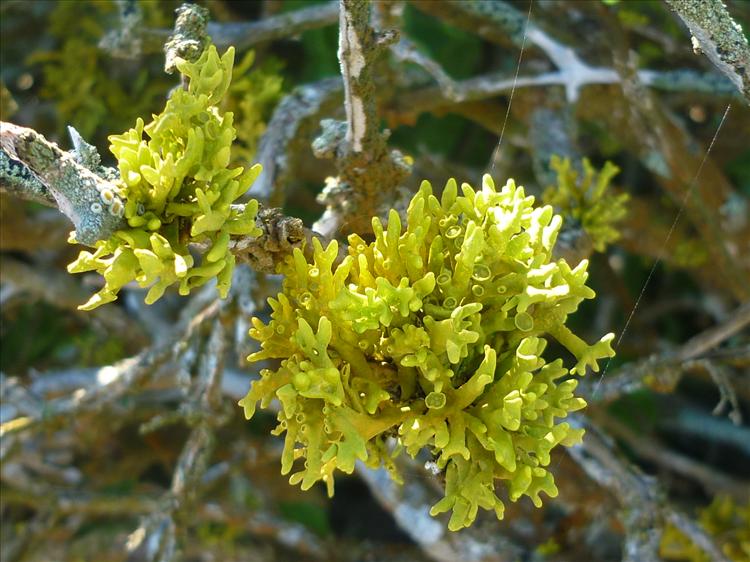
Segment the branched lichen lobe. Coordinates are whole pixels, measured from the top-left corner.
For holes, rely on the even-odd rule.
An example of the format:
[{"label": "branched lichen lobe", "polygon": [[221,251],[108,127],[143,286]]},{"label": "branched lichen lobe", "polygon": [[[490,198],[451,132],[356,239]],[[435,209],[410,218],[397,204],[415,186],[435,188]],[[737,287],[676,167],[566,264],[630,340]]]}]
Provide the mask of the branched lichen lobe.
[{"label": "branched lichen lobe", "polygon": [[[260,232],[255,223],[258,205],[254,199],[243,205],[235,202],[243,195],[260,172],[258,164],[245,171],[240,167],[229,167],[232,142],[236,136],[232,113],[222,114],[217,107],[227,90],[231,79],[234,51],[231,47],[221,58],[211,45],[195,63],[179,59],[174,64],[189,80],[188,88],[174,91],[163,112],[146,125],[139,118],[135,127],[124,134],[110,137],[112,153],[117,157],[120,177],[113,189],[102,191],[98,205],[123,215],[128,227],[117,230],[110,238],[97,241],[95,252],[83,252],[68,268],[70,272],[96,271],[105,277],[105,286],[80,308],[90,309],[115,300],[120,289],[132,280],[149,289],[146,299],[149,304],[160,298],[169,285],[178,284],[182,295],[215,278],[219,294],[224,298],[228,292],[236,259],[229,249],[231,236],[257,236]],[[188,249],[190,243],[203,245],[205,251],[198,265]]]},{"label": "branched lichen lobe", "polygon": [[[248,418],[254,414],[258,400],[265,408],[273,397],[282,402],[276,434],[285,434],[282,473],[292,472],[297,458],[306,460],[289,479],[306,489],[323,480],[332,494],[335,470],[352,473],[356,459],[395,471],[386,437],[397,436],[396,454],[403,450],[413,456],[426,447],[445,474],[445,498],[432,507],[432,515],[452,510],[449,528],[455,530],[472,524],[479,507],[493,510],[502,519],[504,504],[495,493],[495,480],[505,480],[512,502],[525,495],[541,506],[540,492],[553,496],[558,492],[548,468],[551,450],[558,445],[572,445],[583,433],[555,420],[583,407],[586,402],[572,394],[578,381],[564,377],[598,368],[598,359],[613,356],[610,333],[591,347],[565,326],[566,318],[595,293],[586,286],[586,260],[572,270],[564,260],[550,261],[561,220],[549,206],[534,209],[533,200],[511,181],[499,192],[487,175],[479,192],[450,180],[439,201],[426,181],[409,204],[405,231],[397,212],[391,211],[386,229],[377,217],[371,222],[375,240],[369,244],[357,234],[349,236],[349,255],[339,263],[336,241],[324,248],[316,238],[311,264],[298,248],[279,272],[285,274],[283,292],[270,301],[273,312],[270,324],[254,319],[251,334],[262,346],[249,360],[282,359],[278,370],[265,369],[241,403]],[[569,372],[560,358],[548,363],[542,356],[546,346],[545,336],[554,338],[575,356],[578,362]]]}]

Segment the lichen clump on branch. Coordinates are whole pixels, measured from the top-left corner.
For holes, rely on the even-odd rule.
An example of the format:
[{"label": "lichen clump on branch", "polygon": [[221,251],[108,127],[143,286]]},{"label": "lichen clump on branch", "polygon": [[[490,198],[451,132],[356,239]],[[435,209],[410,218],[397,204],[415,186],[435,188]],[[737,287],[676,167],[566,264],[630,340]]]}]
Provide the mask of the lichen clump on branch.
[{"label": "lichen clump on branch", "polygon": [[620,238],[620,233],[615,225],[627,215],[628,193],[613,193],[610,184],[612,180],[620,171],[618,167],[608,160],[601,170],[597,171],[586,157],[582,161],[582,175],[577,171],[570,160],[553,156],[549,165],[557,174],[557,185],[548,187],[542,195],[543,202],[552,206],[566,217],[578,222],[591,240],[594,249],[599,252],[604,252],[607,246]]},{"label": "lichen clump on branch", "polygon": [[[276,434],[286,434],[281,471],[305,489],[322,480],[333,494],[334,470],[352,473],[357,460],[396,471],[391,458],[403,450],[413,456],[426,447],[445,474],[445,497],[432,507],[432,515],[452,510],[449,527],[453,531],[472,524],[480,506],[503,518],[504,504],[495,493],[495,481],[504,480],[511,502],[527,495],[539,507],[542,491],[552,497],[558,493],[549,466],[551,450],[558,445],[572,445],[581,439],[583,431],[554,421],[586,406],[584,400],[572,394],[578,382],[568,374],[583,375],[587,367],[598,370],[597,360],[613,356],[610,333],[591,347],[566,327],[566,318],[595,293],[586,285],[587,261],[572,268],[563,260],[551,261],[551,253],[562,221],[549,206],[534,208],[534,200],[511,180],[498,192],[487,175],[479,192],[464,184],[459,195],[456,181],[449,181],[439,201],[426,181],[409,205],[405,232],[398,213],[391,211],[386,229],[378,218],[373,219],[374,242],[368,243],[356,234],[349,236],[349,255],[337,265],[338,246],[334,240],[325,248],[315,239],[313,263],[308,263],[299,249],[279,270],[285,275],[283,292],[269,302],[273,310],[269,325],[254,317],[251,334],[262,346],[249,360],[282,359],[277,370],[265,369],[241,403],[248,418],[253,416],[258,400],[264,408],[276,397],[281,403]],[[570,372],[561,359],[545,360],[546,335],[556,339],[577,358]],[[390,436],[397,440],[393,451],[386,441]]]},{"label": "lichen clump on branch", "polygon": [[[216,278],[220,296],[225,297],[228,291],[235,262],[234,256],[227,250],[232,235],[257,236],[261,230],[255,225],[258,203],[254,199],[246,204],[234,204],[245,193],[260,172],[259,164],[247,169],[229,166],[232,142],[236,136],[231,112],[222,114],[217,107],[227,90],[231,79],[234,51],[231,46],[221,58],[212,44],[195,63],[179,60],[177,67],[189,80],[189,89],[175,89],[164,110],[147,125],[139,117],[135,127],[121,135],[110,136],[111,150],[117,159],[120,176],[118,197],[104,190],[98,211],[124,215],[128,228],[118,231],[109,239],[98,242],[94,252],[84,251],[67,269],[72,273],[96,270],[105,278],[105,286],[80,308],[91,309],[116,299],[119,291],[126,284],[134,280],[142,287],[150,287],[145,300],[149,305],[162,296],[167,287],[179,283],[179,294],[188,294],[191,289]],[[188,249],[193,242],[207,247],[198,265]]]}]

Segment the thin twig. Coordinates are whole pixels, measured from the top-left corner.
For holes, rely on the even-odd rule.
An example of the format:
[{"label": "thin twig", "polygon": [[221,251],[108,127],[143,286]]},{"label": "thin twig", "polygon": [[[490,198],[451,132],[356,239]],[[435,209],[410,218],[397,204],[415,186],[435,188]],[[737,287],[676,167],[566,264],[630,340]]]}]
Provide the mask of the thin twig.
[{"label": "thin twig", "polygon": [[248,22],[209,22],[208,27],[208,32],[219,49],[223,49],[232,45],[239,51],[249,48],[259,44],[297,35],[306,31],[335,24],[339,15],[339,4],[337,0],[318,5],[314,5],[298,10],[276,15],[256,21]]},{"label": "thin twig", "polygon": [[740,501],[747,501],[750,497],[750,482],[740,481],[692,458],[669,449],[665,444],[660,442],[634,430],[602,411],[595,410],[588,413],[590,417],[613,435],[622,440],[639,456],[659,464],[665,469],[685,476],[701,483],[705,489],[712,494],[729,493]]},{"label": "thin twig", "polygon": [[95,384],[87,387],[68,396],[47,402],[41,410],[30,415],[12,419],[0,425],[0,436],[5,437],[21,431],[28,431],[67,419],[85,412],[97,411],[105,406],[113,403],[122,396],[145,383],[158,366],[169,360],[177,350],[177,344],[189,337],[193,330],[207,318],[212,317],[218,310],[217,302],[194,318],[186,325],[179,325],[173,336],[162,345],[148,348],[134,357],[123,360],[113,365],[98,369]]},{"label": "thin twig", "polygon": [[318,126],[321,116],[334,111],[341,103],[343,91],[343,83],[340,78],[335,77],[297,87],[278,104],[260,141],[256,158],[264,169],[249,191],[249,195],[266,204],[279,205],[283,202],[283,188],[291,177],[295,167],[295,160],[300,151],[308,149],[313,136],[313,132]]},{"label": "thin twig", "polygon": [[611,401],[645,386],[667,389],[673,389],[687,370],[694,367],[693,360],[700,357],[750,324],[750,303],[744,303],[720,324],[709,329],[694,337],[675,350],[659,354],[625,365],[606,377],[602,378],[595,395],[593,389],[595,382],[582,381],[580,389],[587,399],[599,401]]}]

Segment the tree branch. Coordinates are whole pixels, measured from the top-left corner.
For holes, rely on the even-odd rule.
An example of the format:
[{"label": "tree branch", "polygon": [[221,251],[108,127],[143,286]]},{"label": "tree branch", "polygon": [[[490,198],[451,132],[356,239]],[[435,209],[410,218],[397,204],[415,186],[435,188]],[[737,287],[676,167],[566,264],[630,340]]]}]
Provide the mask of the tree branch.
[{"label": "tree branch", "polygon": [[644,474],[621,458],[613,449],[612,441],[583,416],[573,415],[568,418],[571,423],[586,429],[586,436],[581,444],[567,449],[568,453],[592,479],[613,493],[623,508],[621,518],[626,530],[623,558],[623,562],[659,562],[658,549],[661,530],[665,520],[673,521],[677,519],[691,524],[681,525],[681,530],[715,562],[730,562],[721,550],[704,530],[679,512],[666,501],[662,491],[653,478]]},{"label": "tree branch", "polygon": [[750,325],[750,301],[736,309],[724,322],[697,335],[675,350],[652,356],[623,366],[610,376],[593,381],[589,380],[581,381],[579,388],[588,400],[611,401],[646,386],[668,389],[674,388],[691,362]]},{"label": "tree branch", "polygon": [[379,214],[381,204],[389,199],[394,191],[409,173],[410,168],[399,151],[389,151],[386,142],[387,135],[380,131],[376,97],[375,62],[384,49],[399,38],[395,31],[377,32],[370,26],[370,3],[366,0],[341,0],[338,54],[344,86],[344,98],[347,119],[345,125],[329,119],[323,122],[323,133],[313,144],[315,155],[322,158],[335,158],[339,176],[328,185],[319,198],[327,207],[323,217],[314,225],[314,229],[329,238],[343,228],[351,231],[366,232],[371,229],[371,217]]},{"label": "tree branch", "polygon": [[52,195],[44,184],[25,166],[17,160],[10,157],[4,149],[0,149],[0,192],[6,193],[20,198],[38,203],[47,206],[55,206],[56,203]]},{"label": "tree branch", "polygon": [[409,0],[413,6],[431,16],[438,17],[447,21],[459,28],[478,35],[488,41],[505,46],[510,45],[520,47],[523,41],[524,28],[526,23],[526,16],[510,4],[493,0],[444,0],[437,2],[430,0]]},{"label": "tree branch", "polygon": [[86,412],[96,411],[141,386],[153,375],[157,367],[166,362],[177,352],[176,345],[190,337],[191,333],[206,319],[216,314],[218,310],[218,303],[214,302],[210,306],[179,324],[170,338],[160,345],[148,348],[136,356],[121,361],[111,366],[103,367],[97,371],[95,384],[71,395],[49,401],[41,408],[34,408],[0,425],[0,436],[4,438],[18,432],[32,430],[40,426],[45,426],[66,418]]},{"label": "tree branch", "polygon": [[[563,86],[569,94],[574,91],[577,100],[579,90],[586,85],[620,84],[622,80],[615,69],[604,67],[577,67],[573,69],[564,68],[560,70],[527,76],[511,77],[501,73],[491,73],[452,83],[450,91],[446,91],[444,86],[434,87],[427,87],[401,93],[396,99],[396,106],[399,110],[424,112],[459,101],[465,102],[483,100],[508,92],[514,87],[519,88],[549,86]],[[734,91],[730,82],[716,75],[699,73],[689,70],[660,71],[644,69],[637,72],[639,78],[645,86],[666,91],[687,91],[726,94]]]},{"label": "tree branch", "polygon": [[750,47],[740,25],[734,21],[721,0],[665,0],[667,4],[682,20],[688,28],[692,36],[695,51],[704,53],[711,62],[715,66],[732,81],[750,103]]},{"label": "tree branch", "polygon": [[[76,157],[95,169],[98,162],[81,153],[65,153],[34,130],[2,122],[2,147],[17,158],[21,167],[26,166],[42,179],[44,188],[54,197],[54,203],[73,223],[76,229],[76,241],[92,246],[99,240],[107,240],[115,230],[125,228],[126,222],[122,218],[123,201],[116,195],[109,206],[104,202],[103,192],[117,193],[117,188],[112,182],[77,162]],[[273,274],[277,265],[297,247],[307,240],[306,251],[311,251],[311,238],[321,236],[306,228],[300,219],[284,216],[278,208],[260,209],[256,222],[263,232],[259,237],[237,237],[230,242],[230,251],[259,271]],[[11,193],[22,198],[37,201],[40,197],[39,185],[32,181],[14,183],[16,190]]]},{"label": "tree branch", "polygon": [[[740,212],[736,221],[731,221],[734,187],[722,170],[709,156],[709,145],[698,151],[689,131],[671,113],[662,100],[646,87],[637,68],[637,56],[616,18],[610,17],[607,25],[608,41],[612,48],[615,68],[620,76],[623,94],[632,109],[617,116],[608,109],[604,118],[619,121],[618,127],[627,127],[628,131],[623,136],[629,140],[644,165],[651,170],[678,207],[683,208],[699,236],[712,261],[713,282],[731,294],[739,303],[750,299],[750,286],[746,283],[750,270],[750,262],[740,249],[746,247],[750,239],[750,224]],[[727,105],[722,121],[731,108]],[[664,243],[659,255],[664,255]]]},{"label": "tree branch", "polygon": [[314,5],[298,10],[277,15],[257,21],[247,22],[209,22],[208,27],[208,33],[213,39],[218,48],[223,49],[232,45],[239,51],[252,47],[258,44],[296,35],[308,30],[315,29],[333,24],[338,20],[339,12],[339,1],[331,1],[324,4]]},{"label": "tree branch", "polygon": [[[19,161],[31,171],[46,188],[58,207],[72,222],[76,231],[76,240],[80,243],[92,246],[99,240],[106,239],[117,230],[123,227],[124,202],[117,194],[117,188],[113,183],[97,175],[76,161],[72,155],[63,151],[34,130],[0,121],[0,141],[2,148],[9,157]],[[24,182],[16,185],[22,190],[15,193],[38,201],[39,193],[34,182]]]},{"label": "tree branch", "polygon": [[209,17],[209,10],[199,5],[184,3],[176,11],[177,15],[173,34],[164,46],[165,56],[165,72],[170,74],[177,70],[176,63],[179,58],[189,61],[194,61],[199,58],[209,41],[209,37],[206,31]]},{"label": "tree branch", "polygon": [[589,410],[589,415],[595,422],[618,438],[625,442],[639,457],[649,460],[658,464],[666,470],[685,476],[698,482],[711,494],[728,493],[743,502],[750,499],[750,482],[739,480],[698,461],[688,456],[672,450],[663,443],[629,427],[603,411]]},{"label": "tree branch", "polygon": [[274,111],[272,116],[260,141],[256,158],[264,169],[249,190],[249,195],[258,199],[265,204],[280,205],[283,198],[283,188],[294,168],[296,155],[302,150],[309,150],[313,127],[317,127],[321,115],[330,114],[340,105],[343,91],[343,83],[339,77],[323,79],[317,82],[300,86],[283,98]]},{"label": "tree branch", "polygon": [[[218,50],[223,50],[233,45],[238,52],[260,44],[300,34],[306,31],[334,24],[338,19],[338,0],[264,18],[257,21],[235,22],[208,22],[205,28]],[[127,58],[136,58],[142,54],[160,52],[172,34],[171,30],[144,27],[141,23],[142,17],[135,11],[129,11],[123,14],[121,9],[120,18],[120,28],[108,33],[102,38],[99,47],[116,57]]]},{"label": "tree branch", "polygon": [[[558,69],[533,76],[522,76],[517,79],[499,74],[491,74],[453,84],[443,97],[449,100],[473,100],[487,98],[509,90],[514,86],[519,87],[558,85],[565,87],[567,100],[572,103],[578,99],[582,87],[591,84],[609,84],[621,82],[616,69],[590,66],[571,47],[560,42],[530,20],[527,31],[527,41],[541,50]],[[521,46],[527,16],[511,5],[501,0],[445,0],[439,3],[426,0],[411,0],[416,7],[493,42],[507,45],[509,41],[517,47]],[[724,93],[733,90],[729,84],[712,75],[704,75],[687,70],[669,71],[659,71],[643,70],[638,73],[645,85],[668,90],[696,89]],[[434,91],[424,90],[423,95],[425,99],[435,99]],[[408,107],[415,102],[408,97],[399,104]]]}]

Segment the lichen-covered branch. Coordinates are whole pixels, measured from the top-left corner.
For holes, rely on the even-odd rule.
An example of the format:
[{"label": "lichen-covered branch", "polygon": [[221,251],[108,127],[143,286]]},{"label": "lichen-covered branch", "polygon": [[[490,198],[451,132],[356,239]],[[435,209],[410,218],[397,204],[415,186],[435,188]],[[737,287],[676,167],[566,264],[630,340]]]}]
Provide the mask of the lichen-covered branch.
[{"label": "lichen-covered branch", "polygon": [[103,367],[97,372],[96,383],[83,391],[49,401],[41,408],[26,415],[16,417],[0,425],[0,436],[5,437],[23,431],[29,431],[81,413],[96,411],[105,406],[110,405],[120,397],[141,385],[153,374],[158,366],[170,360],[176,351],[175,345],[189,337],[190,333],[206,319],[216,314],[219,306],[215,302],[185,323],[180,324],[170,338],[161,345],[148,348],[136,356],[120,361],[114,365]]},{"label": "lichen-covered branch", "polygon": [[[450,101],[457,99],[466,100],[482,99],[508,91],[514,87],[522,87],[559,85],[564,87],[568,101],[573,102],[579,98],[581,88],[590,84],[610,84],[620,82],[616,69],[590,66],[569,45],[563,44],[533,22],[529,21],[526,36],[529,43],[544,52],[557,69],[536,75],[515,77],[499,74],[482,76],[452,84],[452,89],[442,96]],[[510,4],[501,0],[451,0],[440,2],[412,0],[415,7],[442,18],[450,23],[479,35],[491,41],[505,45],[510,41],[515,47],[521,47],[527,16]],[[664,71],[641,70],[638,75],[646,85],[667,90],[683,89],[724,93],[730,90],[728,84],[712,75],[703,75],[688,70]],[[435,99],[435,93],[434,89],[421,92],[425,100]],[[407,99],[398,101],[407,108],[416,101],[407,95]]]},{"label": "lichen-covered branch", "polygon": [[[72,221],[76,229],[76,241],[93,246],[97,241],[107,239],[114,231],[123,228],[125,224],[121,213],[124,203],[117,195],[117,187],[103,176],[109,172],[101,167],[98,153],[72,130],[77,150],[67,154],[34,130],[2,122],[3,155],[12,154],[7,160],[9,169],[16,170],[26,181],[15,181],[12,194],[22,198],[37,201],[47,192],[54,198],[52,203]],[[263,232],[257,237],[237,237],[230,242],[230,250],[260,271],[274,272],[276,263],[282,260],[305,240],[310,240],[313,235],[299,219],[282,215],[279,209],[262,209],[255,222]],[[107,206],[103,192],[110,192],[114,198]],[[42,179],[43,183],[34,181],[37,176]]]},{"label": "lichen-covered branch", "polygon": [[20,490],[9,487],[3,490],[4,501],[10,504],[21,505],[37,509],[44,507],[55,510],[59,515],[77,514],[98,517],[104,516],[140,514],[155,508],[158,503],[152,498],[147,496],[131,495],[126,496],[118,495],[103,495],[83,494],[79,491],[71,492],[59,492],[54,496],[47,493],[42,493],[27,489]]},{"label": "lichen-covered branch", "polygon": [[750,45],[740,25],[733,20],[722,0],[665,0],[667,4],[682,20],[688,28],[693,38],[694,48],[704,53],[716,68],[729,77],[750,103]]},{"label": "lichen-covered branch", "polygon": [[[216,558],[268,559],[282,546],[282,558],[354,559],[333,512],[350,508],[345,491],[330,508],[330,538],[315,537],[302,525],[285,520],[288,505],[297,503],[277,473],[262,466],[283,454],[279,441],[238,430],[235,403],[245,403],[249,378],[254,389],[292,378],[270,408],[282,408],[287,444],[284,459],[310,475],[316,474],[316,448],[345,472],[356,474],[415,546],[392,557],[419,560],[620,559],[609,555],[623,541],[625,561],[657,561],[662,526],[678,527],[714,561],[723,553],[695,521],[678,512],[667,493],[698,490],[748,499],[745,475],[732,474],[732,456],[748,452],[748,429],[740,423],[750,392],[742,376],[750,364],[746,196],[731,183],[739,150],[731,140],[744,125],[744,108],[733,108],[715,152],[694,181],[705,154],[718,106],[739,95],[731,74],[680,69],[686,45],[674,53],[674,61],[656,59],[673,29],[647,36],[634,26],[661,24],[668,11],[647,11],[649,24],[619,21],[618,8],[595,2],[569,11],[565,3],[507,0],[334,0],[281,14],[278,1],[265,3],[258,22],[210,21],[201,7],[182,6],[174,31],[143,28],[139,0],[115,0],[102,46],[110,55],[132,57],[167,46],[168,68],[179,58],[195,60],[211,37],[218,46],[237,50],[340,22],[339,76],[321,79],[326,67],[306,68],[317,81],[298,86],[275,107],[255,157],[264,170],[243,194],[225,203],[231,213],[254,208],[243,227],[228,231],[212,254],[240,264],[222,278],[227,300],[217,302],[212,277],[192,299],[171,294],[147,307],[140,298],[137,276],[123,283],[123,300],[90,313],[65,345],[37,362],[24,356],[0,375],[3,511],[10,511],[13,546],[6,553],[54,559],[41,550],[64,545],[65,556],[77,556],[77,541],[95,536],[101,561],[199,559],[203,548]],[[563,401],[541,397],[538,381],[553,373],[554,363],[526,372],[508,364],[542,357],[544,334],[578,349],[577,337],[553,325],[542,300],[524,309],[517,305],[540,294],[571,290],[557,283],[567,269],[539,281],[539,262],[522,268],[517,245],[543,228],[511,233],[507,245],[493,246],[506,205],[481,218],[448,210],[462,183],[449,183],[442,197],[424,192],[405,220],[402,196],[413,161],[389,149],[378,104],[386,106],[388,126],[414,125],[417,115],[456,113],[497,134],[508,125],[502,160],[489,173],[505,179],[535,168],[522,198],[538,195],[538,186],[556,185],[547,167],[552,154],[578,158],[577,139],[591,154],[615,158],[638,195],[623,232],[623,244],[591,266],[604,290],[597,311],[582,311],[588,333],[608,331],[634,305],[630,282],[644,268],[635,258],[662,258],[621,349],[629,363],[581,380],[580,408],[588,398],[588,414],[572,419],[565,442],[539,428]],[[83,224],[102,190],[117,186],[121,200],[142,215],[135,184],[126,189],[129,168],[103,168],[100,154],[73,130],[67,153],[29,129],[2,124],[0,298],[14,339],[29,328],[21,313],[51,301],[65,322],[81,323],[69,310],[95,276],[85,276],[81,284],[57,271],[69,225],[60,210]],[[415,145],[415,179],[471,181],[493,141],[469,125],[451,148],[458,127],[445,120],[445,139],[412,139],[410,130],[397,131],[409,146]],[[201,157],[181,182],[185,197],[171,208],[197,216],[198,191],[231,172],[230,166],[215,166],[212,128],[202,126],[225,107],[218,103],[194,120],[162,121],[161,133],[177,135],[181,129],[204,133]],[[669,407],[654,420],[658,431],[711,444],[710,451],[677,450],[655,435],[639,435],[609,414],[612,400],[642,387],[662,393],[656,398]],[[186,213],[167,221],[171,246],[187,258],[206,259],[217,240],[186,237],[191,228]],[[718,389],[717,408],[701,411],[680,400],[679,381],[691,373]],[[277,207],[307,207],[313,195],[299,187],[332,175],[320,199],[328,208],[314,229]],[[533,474],[533,492],[558,492],[538,480],[554,474],[560,498],[533,514],[516,493]],[[578,263],[576,229],[556,230],[544,253]],[[79,335],[124,334],[106,340],[128,349],[91,353],[86,339],[76,365],[66,365]],[[18,121],[43,128],[59,108],[24,105]],[[116,153],[154,189],[170,173]],[[674,248],[688,241],[698,254],[712,257],[709,268],[680,264]],[[451,532],[492,501],[506,510],[501,526],[481,512],[472,528]],[[583,444],[572,451],[574,460],[550,458],[545,443],[572,444],[586,428]],[[252,354],[263,362],[261,378],[225,364]],[[457,27],[492,43],[469,37],[464,53],[444,53]],[[668,475],[659,481],[627,462],[610,432],[630,455]],[[114,78],[147,75],[140,61],[108,69]],[[668,300],[691,299],[674,320],[660,306]],[[151,347],[123,362],[110,360],[136,351],[129,348],[146,334]],[[36,94],[14,75],[10,84],[20,101]],[[649,70],[622,56],[633,49],[649,57]],[[666,0],[671,5],[717,6],[720,0]],[[484,204],[491,182],[462,197]],[[525,44],[524,63],[516,80],[508,70]],[[271,341],[264,359],[247,331]],[[364,450],[349,425],[368,424]],[[262,300],[284,285],[270,315]],[[356,231],[350,249],[329,238]],[[137,141],[152,142],[154,126],[137,130]],[[233,13],[220,1],[213,14],[230,21]],[[109,237],[105,227],[85,238],[90,244]],[[681,203],[689,219],[669,228]],[[418,455],[412,462],[394,455],[405,446]],[[341,378],[342,394],[319,377]],[[156,141],[150,154],[161,164],[165,153]],[[409,293],[434,288],[418,305]],[[285,46],[310,55],[309,41]],[[113,541],[110,524],[128,525]],[[244,558],[243,542],[262,547]],[[199,174],[195,170],[227,167],[229,172]],[[510,122],[507,93],[516,88]],[[521,286],[517,304],[505,291]],[[87,188],[94,201],[66,187]],[[222,135],[228,152],[236,131]],[[502,351],[524,338],[515,355]],[[718,325],[692,338],[713,318]],[[174,89],[170,101],[191,90]]]},{"label": "lichen-covered branch", "polygon": [[[621,80],[615,69],[603,67],[586,67],[585,72],[581,71],[581,66],[572,70],[567,68],[535,75],[514,77],[504,74],[492,73],[454,82],[447,91],[444,85],[426,87],[404,92],[395,99],[395,106],[401,110],[427,111],[455,103],[457,98],[464,102],[483,100],[508,92],[514,88],[557,86],[565,87],[572,101],[577,99],[580,89],[587,85],[619,84]],[[644,69],[636,72],[644,85],[656,89],[671,91],[706,92],[723,95],[734,92],[730,82],[715,74],[703,74],[688,70],[660,71]]]},{"label": "lichen-covered branch", "polygon": [[[206,29],[191,39],[187,27],[183,26],[183,48],[193,49],[187,41],[195,40],[201,42],[201,36],[206,32],[221,51],[232,45],[240,52],[258,45],[287,37],[292,37],[306,31],[332,25],[338,21],[338,0],[334,0],[324,4],[314,5],[300,9],[267,17],[257,21],[232,22],[207,21],[207,24],[201,23],[202,16],[191,7],[186,14],[190,16],[185,22],[191,20],[199,25],[193,27],[197,32],[204,24]],[[138,4],[125,1],[130,5],[126,8],[120,7],[119,20],[119,28],[108,32],[102,39],[98,46],[116,57],[127,58],[135,58],[143,54],[162,51],[165,42],[169,41],[173,31],[165,29],[150,28],[143,26]]]},{"label": "lichen-covered branch", "polygon": [[[106,33],[99,42],[99,48],[109,52],[113,57],[130,59],[139,57],[144,51],[144,40],[150,35],[144,29],[142,8],[140,4],[131,0],[117,0],[116,4],[118,9],[118,22],[119,26]],[[164,41],[157,38],[159,49],[163,46]],[[153,41],[148,41],[149,46],[153,46]]]},{"label": "lichen-covered branch", "polygon": [[196,374],[187,402],[181,407],[186,420],[194,426],[181,452],[174,470],[169,492],[162,498],[159,509],[154,510],[144,519],[139,527],[133,534],[129,548],[131,552],[140,550],[145,551],[146,560],[172,560],[184,542],[187,526],[183,520],[194,509],[216,441],[215,430],[226,421],[226,416],[221,415],[221,384],[224,367],[227,337],[221,318],[214,318],[211,330],[197,364]]},{"label": "lichen-covered branch", "polygon": [[[650,159],[650,166],[666,192],[670,195],[680,210],[677,219],[684,209],[686,216],[699,233],[716,271],[720,273],[718,281],[739,303],[750,299],[750,285],[746,282],[750,271],[750,260],[740,250],[750,242],[750,223],[741,215],[736,226],[725,219],[734,187],[721,169],[709,158],[711,146],[721,131],[721,126],[717,127],[712,141],[700,151],[695,150],[688,131],[671,117],[663,102],[641,81],[634,52],[629,48],[624,34],[613,30],[614,60],[617,71],[621,78],[622,91],[632,108],[626,118],[629,127],[635,130],[641,159],[647,166]],[[721,123],[727,118],[731,106],[727,105]]]},{"label": "lichen-covered branch", "polygon": [[27,167],[17,160],[12,158],[6,153],[4,149],[0,149],[0,192],[5,193],[26,200],[31,201],[48,206],[55,206],[55,201],[48,189]]},{"label": "lichen-covered branch", "polygon": [[131,389],[139,384],[154,371],[155,367],[167,360],[171,353],[171,348],[166,347],[150,348],[137,356],[114,365],[101,368],[98,373],[96,385],[89,387],[83,392],[51,401],[37,411],[21,417],[17,417],[0,425],[0,435],[4,438],[18,432],[32,430],[41,425],[50,424],[76,414],[92,411],[111,403]]},{"label": "lichen-covered branch", "polygon": [[177,10],[177,17],[175,23],[174,32],[164,47],[165,53],[165,71],[170,74],[177,70],[177,62],[179,58],[192,62],[198,59],[203,52],[209,40],[206,29],[209,17],[208,10],[196,4],[186,4],[180,6]]},{"label": "lichen-covered branch", "polygon": [[444,0],[437,2],[430,0],[409,0],[412,5],[431,16],[436,16],[449,22],[459,28],[478,35],[486,40],[503,45],[514,45],[519,48],[523,41],[524,29],[526,21],[525,15],[510,4],[493,0]]},{"label": "lichen-covered branch", "polygon": [[[540,84],[559,84],[564,86],[568,101],[573,102],[578,99],[580,87],[586,84],[617,81],[616,73],[610,69],[591,67],[580,58],[572,48],[559,42],[531,21],[527,22],[526,16],[510,4],[497,0],[480,1],[474,0],[458,2],[451,0],[443,8],[445,17],[466,27],[473,26],[472,31],[484,29],[491,25],[503,34],[502,41],[507,41],[506,37],[519,47],[523,44],[524,36],[533,45],[542,50],[559,70],[534,77],[518,78],[517,86]],[[510,78],[510,85],[514,85],[515,79]],[[423,3],[416,2],[417,7]]]},{"label": "lichen-covered branch", "polygon": [[[562,158],[579,159],[581,155],[574,138],[574,122],[572,114],[566,108],[556,109],[546,106],[542,106],[533,110],[529,120],[530,127],[529,132],[533,162],[533,168],[538,185],[542,187],[556,184],[556,174],[549,165],[553,155]],[[567,260],[573,264],[580,260]]]},{"label": "lichen-covered branch", "polygon": [[384,142],[377,123],[376,108],[373,101],[374,93],[373,60],[377,53],[377,42],[384,40],[376,35],[369,23],[370,11],[370,3],[359,0],[341,0],[339,20],[340,29],[338,54],[344,85],[347,120],[346,139],[348,150],[355,153],[362,153],[366,145],[371,151],[381,150]]},{"label": "lichen-covered branch", "polygon": [[681,347],[677,355],[679,359],[684,361],[697,358],[734,335],[741,332],[746,327],[750,324],[750,301],[743,304],[730,314],[723,322],[700,333],[692,338]]},{"label": "lichen-covered branch", "polygon": [[[463,100],[462,95],[457,86],[456,82],[442,67],[438,62],[418,48],[416,44],[402,33],[397,41],[391,45],[390,52],[396,60],[402,63],[409,62],[417,65],[436,81],[446,96],[452,101],[459,102]],[[375,19],[379,28],[391,27],[404,28],[403,14],[404,2],[380,2],[375,4]]]},{"label": "lichen-covered branch", "polygon": [[132,533],[128,542],[128,549],[130,556],[149,561],[173,561],[178,554],[181,536],[187,531],[186,526],[179,523],[179,518],[183,511],[192,509],[201,486],[201,480],[207,468],[207,464],[215,444],[215,436],[207,421],[202,421],[191,432],[180,455],[174,473],[170,489],[158,503],[156,508],[150,511],[143,519],[140,526]]},{"label": "lichen-covered branch", "polygon": [[398,151],[389,151],[386,142],[387,135],[380,131],[377,107],[375,72],[376,62],[383,50],[399,38],[394,31],[377,32],[370,25],[370,3],[366,0],[341,0],[338,54],[344,86],[344,99],[347,120],[344,128],[332,120],[323,121],[323,134],[315,141],[314,150],[319,157],[335,157],[338,175],[321,194],[321,201],[327,205],[326,213],[313,227],[325,237],[331,237],[341,229],[359,232],[369,232],[371,217],[381,214],[380,204],[389,200],[396,189],[409,172],[410,167]]},{"label": "lichen-covered branch", "polygon": [[[71,221],[75,227],[77,242],[88,245],[93,245],[99,240],[106,239],[124,224],[123,216],[124,205],[113,183],[95,174],[81,164],[77,163],[72,155],[64,152],[55,144],[50,142],[34,130],[0,121],[0,141],[5,152],[11,158],[19,161],[31,171],[38,178],[55,200],[57,206]],[[39,194],[33,182],[25,182],[20,185],[32,200],[38,198]]]}]

